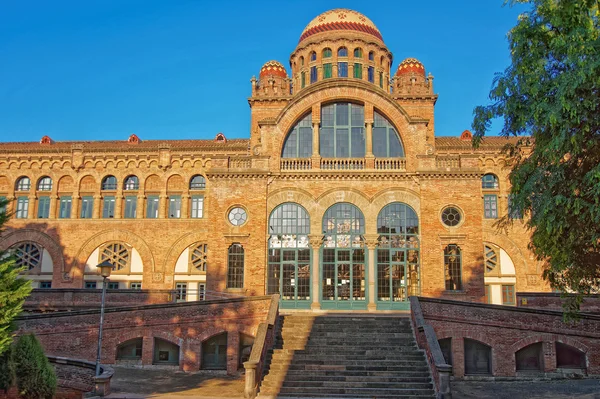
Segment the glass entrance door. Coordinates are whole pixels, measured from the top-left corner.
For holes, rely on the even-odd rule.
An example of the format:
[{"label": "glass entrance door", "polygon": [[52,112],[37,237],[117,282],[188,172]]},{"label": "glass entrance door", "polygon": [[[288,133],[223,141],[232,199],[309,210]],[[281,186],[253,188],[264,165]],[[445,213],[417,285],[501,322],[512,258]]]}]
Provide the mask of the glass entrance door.
[{"label": "glass entrance door", "polygon": [[328,209],[324,216],[323,223],[324,239],[321,251],[321,267],[320,296],[322,309],[367,309],[367,288],[368,280],[366,260],[366,252],[362,235],[364,231],[364,218],[361,211],[355,205],[344,203],[338,203]]}]

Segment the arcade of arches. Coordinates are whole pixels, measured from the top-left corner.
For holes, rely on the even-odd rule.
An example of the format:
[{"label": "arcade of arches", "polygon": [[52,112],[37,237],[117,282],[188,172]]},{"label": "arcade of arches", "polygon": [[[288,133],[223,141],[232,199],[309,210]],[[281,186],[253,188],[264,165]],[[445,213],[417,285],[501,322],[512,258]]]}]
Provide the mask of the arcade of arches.
[{"label": "arcade of arches", "polygon": [[[509,139],[488,136],[477,149],[472,149],[470,132],[448,132],[434,123],[436,98],[432,76],[421,62],[411,57],[396,63],[375,23],[353,10],[329,10],[307,25],[289,59],[289,70],[279,61],[267,61],[251,80],[249,103],[252,121],[247,139],[231,139],[218,132],[213,140],[145,140],[142,133],[111,142],[61,142],[44,135],[38,143],[0,143],[0,197],[11,200],[7,209],[13,216],[0,239],[0,249],[10,249],[38,288],[101,288],[102,281],[94,267],[105,259],[117,265],[110,282],[111,289],[175,289],[179,301],[201,300],[216,292],[238,295],[281,294],[281,307],[300,309],[407,309],[409,296],[419,295],[515,306],[516,291],[549,291],[541,279],[541,269],[527,247],[528,237],[521,212],[510,205],[508,171],[501,149]],[[493,224],[506,213],[515,221],[509,231],[499,232]],[[453,136],[437,136],[437,129]],[[134,354],[135,344],[125,350]]]}]

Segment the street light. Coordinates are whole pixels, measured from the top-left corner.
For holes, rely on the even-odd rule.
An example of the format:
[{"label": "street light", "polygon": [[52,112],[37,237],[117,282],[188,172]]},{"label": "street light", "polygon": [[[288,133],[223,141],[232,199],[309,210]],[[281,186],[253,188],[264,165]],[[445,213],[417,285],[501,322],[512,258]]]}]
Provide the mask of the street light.
[{"label": "street light", "polygon": [[98,343],[96,363],[96,367],[95,374],[97,378],[100,374],[100,363],[101,353],[102,339],[103,323],[105,302],[105,298],[107,286],[107,279],[111,273],[114,269],[114,265],[107,260],[105,260],[97,266],[99,273],[103,278],[103,282],[101,302],[101,308],[99,328],[98,339]]}]

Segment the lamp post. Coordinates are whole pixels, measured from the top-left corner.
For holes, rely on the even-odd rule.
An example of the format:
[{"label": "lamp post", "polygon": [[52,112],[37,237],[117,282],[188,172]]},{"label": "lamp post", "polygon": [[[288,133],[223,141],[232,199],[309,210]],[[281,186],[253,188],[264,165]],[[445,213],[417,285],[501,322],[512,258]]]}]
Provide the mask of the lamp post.
[{"label": "lamp post", "polygon": [[114,265],[107,260],[105,260],[97,266],[99,273],[103,278],[103,283],[101,301],[101,307],[99,328],[98,339],[98,343],[95,374],[97,378],[100,374],[100,366],[101,350],[102,342],[103,322],[104,316],[105,298],[107,286],[107,279],[110,275],[112,270],[114,269]]}]

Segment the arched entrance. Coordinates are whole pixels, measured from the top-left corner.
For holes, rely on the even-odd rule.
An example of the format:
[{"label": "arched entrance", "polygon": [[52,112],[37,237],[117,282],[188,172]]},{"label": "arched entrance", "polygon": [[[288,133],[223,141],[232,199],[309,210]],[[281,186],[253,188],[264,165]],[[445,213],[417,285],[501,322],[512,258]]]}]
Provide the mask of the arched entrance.
[{"label": "arched entrance", "polygon": [[339,203],[330,207],[325,213],[322,223],[322,229],[324,233],[324,240],[321,249],[320,269],[321,282],[320,286],[321,296],[321,309],[367,309],[367,261],[364,243],[365,221],[363,214],[359,208],[349,203]]}]

